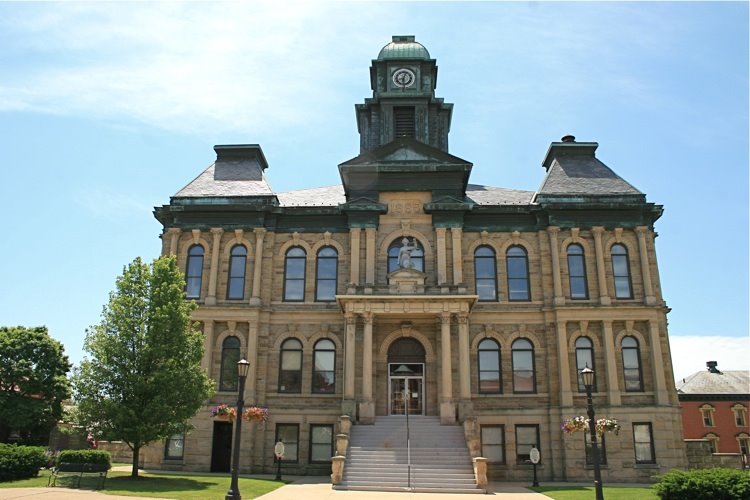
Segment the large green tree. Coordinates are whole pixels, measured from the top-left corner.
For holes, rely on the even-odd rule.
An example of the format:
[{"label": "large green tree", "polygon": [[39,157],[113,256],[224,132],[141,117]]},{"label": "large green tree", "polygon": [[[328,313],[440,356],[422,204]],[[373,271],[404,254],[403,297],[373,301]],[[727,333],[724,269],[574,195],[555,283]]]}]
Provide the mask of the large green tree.
[{"label": "large green tree", "polygon": [[69,397],[70,389],[67,374],[71,366],[61,343],[50,337],[46,327],[27,328],[19,326],[15,327],[0,327],[0,442],[8,442],[12,430],[18,431],[22,442],[30,444],[46,444],[52,428],[62,416],[62,401]]},{"label": "large green tree", "polygon": [[185,300],[184,288],[185,282],[174,257],[161,257],[149,265],[138,258],[126,267],[116,282],[116,287],[103,311],[101,323],[88,329],[83,349],[88,353],[73,377],[78,422],[100,438],[124,441],[133,451],[132,477],[138,477],[138,458],[140,449],[149,443],[185,431],[189,420],[213,392],[213,384],[200,365],[203,353],[203,334],[195,329],[189,313],[195,308],[194,302]]}]

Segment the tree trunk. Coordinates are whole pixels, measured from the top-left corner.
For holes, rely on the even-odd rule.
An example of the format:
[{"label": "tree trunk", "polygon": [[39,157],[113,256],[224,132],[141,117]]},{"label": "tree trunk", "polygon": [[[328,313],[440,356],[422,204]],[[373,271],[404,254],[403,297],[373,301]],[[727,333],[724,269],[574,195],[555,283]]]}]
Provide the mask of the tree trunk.
[{"label": "tree trunk", "polygon": [[132,449],[133,451],[133,458],[132,465],[131,478],[138,478],[138,474],[139,456],[140,446],[133,445]]}]

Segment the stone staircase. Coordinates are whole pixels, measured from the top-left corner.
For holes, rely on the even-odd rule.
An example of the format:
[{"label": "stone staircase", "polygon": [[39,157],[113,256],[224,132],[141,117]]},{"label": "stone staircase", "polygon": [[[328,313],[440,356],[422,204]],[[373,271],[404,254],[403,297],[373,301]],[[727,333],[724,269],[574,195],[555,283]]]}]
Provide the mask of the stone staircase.
[{"label": "stone staircase", "polygon": [[411,452],[411,468],[408,467],[406,418],[402,416],[377,417],[374,425],[352,425],[342,482],[334,489],[385,491],[408,491],[442,493],[485,493],[485,490],[477,487],[472,464],[461,425],[441,426],[438,417],[410,416],[409,421]]}]

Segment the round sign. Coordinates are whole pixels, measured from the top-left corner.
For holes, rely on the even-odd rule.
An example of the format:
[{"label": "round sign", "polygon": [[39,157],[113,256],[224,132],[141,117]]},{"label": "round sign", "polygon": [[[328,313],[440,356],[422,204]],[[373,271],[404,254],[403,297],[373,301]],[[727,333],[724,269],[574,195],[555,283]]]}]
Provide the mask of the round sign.
[{"label": "round sign", "polygon": [[530,459],[533,464],[538,464],[540,460],[540,453],[538,449],[534,447],[530,449]]},{"label": "round sign", "polygon": [[285,451],[285,447],[283,443],[284,442],[278,441],[280,442],[277,442],[274,448],[274,452],[277,458],[279,459],[283,458]]}]

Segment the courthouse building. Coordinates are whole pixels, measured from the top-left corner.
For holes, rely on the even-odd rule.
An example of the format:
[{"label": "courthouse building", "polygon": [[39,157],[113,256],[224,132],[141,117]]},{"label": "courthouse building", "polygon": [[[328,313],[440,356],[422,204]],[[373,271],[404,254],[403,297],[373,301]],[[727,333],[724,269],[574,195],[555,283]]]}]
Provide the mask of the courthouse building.
[{"label": "courthouse building", "polygon": [[498,168],[494,165],[475,165],[450,153],[449,138],[453,105],[436,96],[437,63],[412,36],[395,36],[370,63],[371,96],[355,106],[361,154],[338,165],[341,185],[275,193],[268,181],[274,174],[258,144],[215,146],[216,161],[201,173],[186,171],[184,180],[199,175],[154,211],[163,228],[163,254],[175,254],[187,280],[186,295],[200,305],[193,315],[206,337],[203,365],[216,382],[217,392],[192,421],[193,430],[160,446],[158,461],[163,468],[202,471],[228,471],[233,425],[210,416],[212,407],[222,403],[234,405],[237,398],[236,360],[245,355],[251,364],[245,395],[246,403],[267,406],[271,416],[266,424],[249,423],[242,429],[241,472],[273,472],[273,447],[278,438],[286,442],[285,473],[329,473],[340,416],[349,415],[354,426],[376,425],[376,418],[409,414],[438,417],[443,427],[463,426],[471,455],[487,457],[490,477],[526,481],[530,477],[529,450],[534,445],[541,451],[541,480],[577,480],[592,477],[584,433],[563,434],[560,421],[586,412],[585,392],[577,374],[585,365],[595,369],[594,401],[598,415],[618,418],[622,431],[605,435],[603,481],[642,481],[684,464],[680,409],[673,381],[666,313],[657,264],[654,225],[663,211],[596,157],[597,144],[566,136],[540,153],[539,190],[531,191],[471,184],[472,169]]}]

